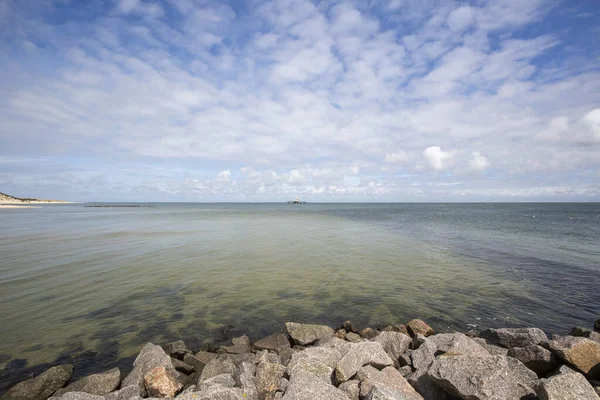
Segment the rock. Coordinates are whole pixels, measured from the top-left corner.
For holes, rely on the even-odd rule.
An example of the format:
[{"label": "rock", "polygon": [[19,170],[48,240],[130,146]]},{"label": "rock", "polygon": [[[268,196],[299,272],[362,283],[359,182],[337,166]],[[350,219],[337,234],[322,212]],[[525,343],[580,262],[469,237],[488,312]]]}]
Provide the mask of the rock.
[{"label": "rock", "polygon": [[361,381],[360,392],[360,396],[367,397],[375,385],[379,387],[383,387],[394,390],[402,395],[401,399],[412,400],[423,400],[422,396],[418,394],[415,390],[395,368],[391,367],[387,367],[380,371],[370,366],[362,367],[357,374],[357,378]]},{"label": "rock", "polygon": [[283,378],[280,380],[279,387],[279,391],[284,392],[286,392],[285,391],[289,385],[289,380],[285,378]]},{"label": "rock", "polygon": [[139,392],[139,387],[136,385],[129,385],[131,386],[124,387],[117,391],[114,391],[105,395],[103,400],[128,400],[133,397],[138,396]]},{"label": "rock", "polygon": [[324,383],[331,384],[332,382],[332,376],[334,369],[327,365],[317,359],[304,356],[305,357],[300,357],[296,360],[293,359],[291,360],[287,370],[289,375],[291,376],[301,370],[306,373],[310,373],[321,379]]},{"label": "rock", "polygon": [[600,332],[600,319],[599,319],[594,322],[594,329],[596,332]]},{"label": "rock", "polygon": [[[193,354],[187,353],[183,356],[183,361],[182,361],[184,364],[192,366],[192,367],[196,372],[201,373],[205,367],[210,361],[205,362]],[[177,369],[177,363],[172,362],[173,366]],[[179,363],[179,368],[183,368],[182,367]],[[215,358],[217,357],[215,354]]]},{"label": "rock", "polygon": [[480,337],[485,339],[490,343],[502,346],[506,348],[521,347],[525,347],[542,343],[549,341],[546,335],[541,329],[535,328],[503,328],[501,329],[488,329],[480,333]]},{"label": "rock", "polygon": [[179,340],[174,342],[169,343],[163,346],[164,352],[172,357],[177,358],[181,360],[186,353],[190,353],[185,344],[183,340]]},{"label": "rock", "polygon": [[338,388],[345,393],[350,400],[359,400],[360,392],[360,381],[356,380],[350,380],[341,384]]},{"label": "rock", "polygon": [[367,327],[365,328],[359,332],[359,334],[362,338],[370,340],[371,339],[375,338],[379,333],[379,331],[369,327]]},{"label": "rock", "polygon": [[[228,360],[232,362],[236,367],[243,362],[248,362],[257,363],[258,357],[255,353],[232,354],[225,353],[220,355],[217,359],[221,361]],[[275,354],[274,354],[278,361],[279,357]]]},{"label": "rock", "polygon": [[251,342],[248,336],[246,335],[242,335],[242,336],[235,338],[232,339],[232,344],[235,346],[251,346]]},{"label": "rock", "polygon": [[278,364],[280,363],[280,359],[278,355],[274,353],[271,353],[265,350],[261,351],[261,352],[257,353],[257,357],[255,363],[256,364],[263,362]]},{"label": "rock", "polygon": [[417,350],[413,350],[410,354],[411,364],[414,369],[417,370],[424,368],[428,368],[435,359],[435,354],[438,350],[434,342],[430,341],[425,341]]},{"label": "rock", "polygon": [[350,333],[346,333],[346,335],[345,339],[350,342],[355,343],[357,343],[363,341],[363,340],[360,335],[357,334],[353,332],[348,332]]},{"label": "rock", "polygon": [[205,351],[200,351],[194,354],[196,359],[205,364],[205,365],[218,358],[218,355],[214,353]]},{"label": "rock", "polygon": [[561,374],[572,373],[578,373],[578,372],[566,365],[562,365],[549,376],[552,376]]},{"label": "rock", "polygon": [[409,374],[413,372],[412,369],[412,367],[408,365],[406,365],[399,368],[398,369],[398,373],[399,371],[401,375],[405,377]]},{"label": "rock", "polygon": [[445,334],[439,334],[427,338],[427,341],[433,343],[437,349],[436,353],[442,352],[448,355],[462,355],[479,356],[483,357],[490,356],[490,353],[476,342],[461,333],[449,333]]},{"label": "rock", "polygon": [[60,396],[53,396],[48,399],[49,400],[103,400],[106,398],[105,397],[84,392],[68,392],[59,397]]},{"label": "rock", "polygon": [[224,387],[220,385],[214,385],[204,391],[190,392],[182,396],[177,397],[178,400],[247,400],[243,393],[242,389],[234,388]]},{"label": "rock", "polygon": [[165,369],[174,373],[176,372],[171,362],[171,357],[165,353],[161,346],[155,345],[151,343],[147,343],[142,349],[133,363],[134,367],[130,374],[123,380],[122,387],[126,387],[132,385],[137,385],[141,389],[139,393],[142,397],[146,395],[146,391],[144,383],[144,376],[150,371],[157,367],[164,367]]},{"label": "rock", "polygon": [[288,348],[282,348],[279,352],[280,363],[283,365],[287,365],[295,353],[298,352],[296,349]]},{"label": "rock", "polygon": [[280,364],[277,364],[265,362],[260,362],[256,368],[255,381],[259,399],[263,400],[272,395],[278,390],[281,379],[286,371],[286,367]]},{"label": "rock", "polygon": [[193,373],[195,369],[193,366],[186,363],[177,359],[172,357],[171,360],[172,364],[176,370],[187,375],[189,375]]},{"label": "rock", "polygon": [[446,394],[427,374],[427,368],[422,368],[406,375],[405,378],[411,385],[424,399],[429,400],[446,400],[448,396]]},{"label": "rock", "polygon": [[334,333],[334,336],[340,339],[344,340],[346,338],[346,334],[345,330],[341,329],[340,329]]},{"label": "rock", "polygon": [[246,362],[242,362],[236,372],[235,380],[237,386],[243,390],[244,397],[248,400],[258,400],[258,393],[254,376],[256,372],[256,367],[254,364]]},{"label": "rock", "polygon": [[600,378],[600,344],[587,338],[580,337],[564,336],[548,342],[548,347],[565,363],[572,366],[579,371],[585,374],[590,379]]},{"label": "rock", "polygon": [[317,360],[331,368],[335,368],[342,357],[341,353],[337,350],[333,348],[317,347],[309,348],[305,350],[294,354],[291,359],[288,367],[294,367],[296,363],[297,363],[303,359],[309,358]]},{"label": "rock", "polygon": [[371,365],[380,368],[393,365],[393,362],[384,350],[381,344],[377,342],[362,342],[360,343],[352,344],[350,349],[346,355],[344,355],[337,365],[335,371],[335,375],[337,382],[344,382],[351,379],[358,371],[362,366]]},{"label": "rock", "polygon": [[219,350],[220,353],[235,354],[237,355],[244,354],[251,352],[251,347],[243,345],[235,345],[231,346],[222,346]]},{"label": "rock", "polygon": [[270,350],[278,352],[285,348],[290,348],[290,343],[286,335],[282,333],[275,333],[256,342],[253,346],[258,350]]},{"label": "rock", "polygon": [[540,400],[598,400],[598,397],[594,389],[581,373],[572,373],[570,374],[563,374],[554,376],[550,378],[541,380],[537,387],[537,392]]},{"label": "rock", "polygon": [[322,339],[317,342],[316,347],[324,347],[336,349],[342,356],[346,355],[351,348],[352,348],[353,344],[335,337],[330,338]]},{"label": "rock", "polygon": [[73,370],[73,366],[68,364],[53,367],[47,370],[38,376],[34,378],[21,382],[12,387],[2,398],[2,400],[46,400],[55,392],[66,384],[72,376]]},{"label": "rock", "polygon": [[508,356],[515,358],[523,363],[527,367],[536,373],[541,378],[546,376],[557,368],[558,364],[558,360],[554,354],[548,350],[538,345],[533,345],[520,348],[517,347],[513,348],[508,351]]},{"label": "rock", "polygon": [[330,384],[325,383],[320,379],[312,374],[299,370],[291,376],[289,385],[283,397],[283,400],[349,400],[345,392]]},{"label": "rock", "polygon": [[285,328],[287,333],[294,343],[301,345],[307,345],[324,338],[332,337],[334,333],[333,329],[327,326],[323,325],[301,324],[290,322],[285,323]]},{"label": "rock", "polygon": [[535,373],[527,368],[519,361],[507,356],[491,356],[487,357],[467,356],[442,356],[435,359],[427,374],[434,382],[450,394],[457,396],[463,399],[491,400],[514,399],[520,399],[526,396],[535,395],[534,388],[537,382],[537,377]]},{"label": "rock", "polygon": [[358,333],[358,331],[354,326],[350,320],[346,320],[342,325],[342,328],[348,333],[352,332],[353,333]]},{"label": "rock", "polygon": [[488,343],[486,339],[478,337],[472,337],[471,339],[487,350],[491,355],[506,355],[508,354],[508,350],[507,348],[498,346]]},{"label": "rock", "polygon": [[410,335],[414,337],[415,335],[420,334],[427,336],[435,335],[435,331],[428,325],[423,321],[419,319],[414,319],[409,322],[406,325],[407,330]]},{"label": "rock", "polygon": [[211,386],[219,385],[225,387],[235,387],[236,382],[232,375],[228,374],[222,374],[208,379],[203,382],[200,387],[200,391],[204,391],[208,390]]},{"label": "rock", "polygon": [[144,386],[149,397],[174,397],[176,393],[180,391],[183,387],[182,383],[177,380],[172,371],[168,370],[163,366],[159,366],[152,369],[144,375]]},{"label": "rock", "polygon": [[197,386],[200,387],[203,382],[209,379],[219,375],[226,374],[235,375],[236,371],[236,368],[234,364],[230,359],[226,358],[227,359],[220,360],[216,359],[207,364],[203,370],[198,381]]},{"label": "rock", "polygon": [[415,350],[408,349],[407,351],[400,355],[398,362],[399,360],[399,365],[400,367],[407,366],[412,366],[412,361],[411,357],[412,353]]},{"label": "rock", "polygon": [[61,396],[65,393],[70,392],[80,392],[98,395],[104,395],[113,391],[119,387],[121,380],[121,374],[119,368],[115,368],[102,373],[90,375],[70,384],[66,387],[57,391],[54,395],[57,396]]},{"label": "rock", "polygon": [[[404,394],[394,389],[377,384],[378,385],[374,385],[369,393],[365,398],[365,400],[411,400],[415,398],[413,397],[405,396]],[[420,396],[419,397],[420,399],[424,399]]]},{"label": "rock", "polygon": [[579,327],[577,326],[572,328],[570,335],[576,337],[588,337],[588,339],[590,335],[593,331],[589,329],[583,327]]},{"label": "rock", "polygon": [[408,349],[411,342],[411,338],[403,333],[385,331],[387,332],[382,332],[372,340],[381,344],[384,350],[393,361],[395,366],[399,366],[399,357]]},{"label": "rock", "polygon": [[[427,337],[421,334],[416,334],[412,339],[412,344],[411,342],[412,347],[410,348],[414,349],[418,349],[420,346],[420,345],[424,343]],[[409,335],[408,335],[409,337],[411,336]]]}]

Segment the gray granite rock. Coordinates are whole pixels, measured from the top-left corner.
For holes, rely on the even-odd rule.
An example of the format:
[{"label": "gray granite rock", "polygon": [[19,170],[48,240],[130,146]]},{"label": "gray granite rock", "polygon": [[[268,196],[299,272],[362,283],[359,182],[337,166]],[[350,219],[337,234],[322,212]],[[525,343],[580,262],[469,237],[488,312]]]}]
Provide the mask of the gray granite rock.
[{"label": "gray granite rock", "polygon": [[411,342],[411,338],[403,333],[397,332],[384,331],[382,332],[374,338],[372,340],[381,344],[384,350],[392,360],[395,366],[399,366],[399,357],[408,349]]},{"label": "gray granite rock", "polygon": [[[377,384],[372,386],[371,390],[364,400],[412,400],[416,398],[411,396],[403,393],[395,389]],[[424,399],[421,396],[420,399]]]},{"label": "gray granite rock", "polygon": [[172,364],[170,355],[166,354],[162,347],[148,342],[142,349],[133,363],[134,367],[130,374],[123,380],[122,384],[123,388],[132,385],[137,385],[140,389],[139,393],[142,397],[146,395],[146,390],[144,384],[144,376],[151,370],[157,367],[165,367],[166,370],[176,372]]},{"label": "gray granite rock", "polygon": [[600,344],[587,338],[579,337],[565,336],[554,339],[548,342],[547,345],[551,351],[557,355],[562,361],[583,373],[590,379],[596,379],[600,378]]},{"label": "gray granite rock", "polygon": [[346,355],[342,357],[336,367],[335,372],[336,381],[340,383],[351,379],[358,371],[362,366],[371,365],[380,368],[393,365],[393,361],[387,354],[380,343],[376,342],[362,342],[360,343],[352,344],[352,346]]},{"label": "gray granite rock", "polygon": [[235,378],[236,386],[240,387],[243,391],[244,395],[247,400],[258,400],[258,393],[255,380],[256,366],[252,363],[247,362],[243,362],[237,369]]},{"label": "gray granite rock", "polygon": [[436,347],[438,352],[442,352],[448,355],[459,355],[482,356],[480,357],[490,356],[490,353],[476,342],[465,335],[461,333],[447,333],[445,334],[438,334],[427,338],[427,342],[432,342]]},{"label": "gray granite rock", "polygon": [[317,340],[334,336],[334,331],[331,327],[323,325],[303,324],[288,322],[284,324],[286,332],[295,344],[306,345],[313,343]]},{"label": "gray granite rock", "polygon": [[307,373],[311,373],[325,382],[325,383],[330,384],[332,383],[332,377],[334,369],[327,365],[317,359],[308,357],[300,357],[296,360],[292,360],[287,368],[288,374],[291,376],[296,373],[300,370]]},{"label": "gray granite rock", "polygon": [[46,400],[55,392],[66,384],[72,376],[73,370],[73,366],[69,364],[65,364],[50,368],[38,376],[28,380],[19,383],[12,387],[2,398],[2,400]]},{"label": "gray granite rock", "polygon": [[442,356],[435,359],[427,374],[434,382],[450,394],[466,399],[490,400],[520,399],[526,396],[535,395],[534,388],[537,382],[537,377],[535,373],[527,368],[519,361],[507,356],[491,356],[487,357],[467,356]]},{"label": "gray granite rock", "polygon": [[349,399],[345,392],[330,384],[325,383],[320,379],[312,374],[299,370],[291,376],[289,385],[283,397],[283,400],[349,400]]},{"label": "gray granite rock", "polygon": [[49,400],[103,400],[106,398],[100,395],[96,395],[84,392],[77,392],[73,391],[75,392],[70,392],[66,393],[61,396],[53,396],[48,399]]},{"label": "gray granite rock", "polygon": [[[207,360],[206,362],[195,355],[188,353],[186,353],[183,357],[183,361],[182,361],[184,364],[192,366],[192,367],[196,372],[201,373],[206,365],[211,361]],[[175,368],[177,369],[177,364],[172,362]],[[217,359],[217,355],[215,353],[215,357],[213,359]]]},{"label": "gray granite rock", "polygon": [[221,360],[216,359],[210,362],[206,366],[203,370],[199,379],[197,385],[199,388],[203,382],[209,379],[219,375],[225,374],[236,375],[236,368],[232,361],[226,358],[227,359]]},{"label": "gray granite rock", "polygon": [[484,348],[492,355],[507,355],[509,349],[502,347],[489,343],[486,339],[478,337],[472,337],[471,339],[476,342]]},{"label": "gray granite rock", "polygon": [[308,358],[315,359],[332,368],[335,368],[342,357],[341,353],[337,350],[333,348],[319,347],[313,347],[294,354],[289,362],[288,367],[292,367],[299,361],[303,359]]},{"label": "gray granite rock", "polygon": [[204,391],[199,391],[186,393],[185,395],[181,395],[177,397],[177,400],[244,400],[248,399],[244,396],[242,389],[238,388],[233,388],[225,387],[218,385],[214,385]]},{"label": "gray granite rock", "polygon": [[527,367],[536,373],[540,378],[546,376],[558,367],[558,359],[552,352],[538,345],[532,345],[525,347],[514,347],[508,351],[508,356],[515,358],[523,363]]},{"label": "gray granite rock", "polygon": [[279,386],[281,379],[286,371],[286,367],[280,364],[277,364],[265,362],[261,362],[256,367],[255,381],[259,399],[263,400],[270,396],[274,395],[275,392],[279,390]]},{"label": "gray granite rock", "polygon": [[425,336],[430,336],[435,334],[435,331],[427,324],[423,321],[419,319],[413,319],[406,324],[406,327],[409,334],[414,337],[418,334],[421,334]]},{"label": "gray granite rock", "polygon": [[176,358],[171,357],[171,360],[172,364],[176,370],[184,374],[188,375],[192,374],[195,370],[194,366],[188,364]]},{"label": "gray granite rock", "polygon": [[174,358],[182,359],[185,354],[191,352],[187,348],[183,340],[179,340],[174,342],[169,343],[163,346],[164,352]]},{"label": "gray granite rock", "polygon": [[428,368],[435,359],[435,354],[437,351],[437,347],[434,342],[430,341],[425,341],[418,349],[414,350],[410,353],[411,364],[416,371],[423,368]]},{"label": "gray granite rock", "polygon": [[276,333],[259,340],[255,342],[254,347],[258,350],[270,350],[274,351],[279,352],[283,349],[290,348],[290,343],[286,334],[282,333]]},{"label": "gray granite rock", "polygon": [[594,389],[581,373],[571,373],[557,375],[547,379],[542,379],[537,386],[537,392],[540,400],[597,400],[599,399]]},{"label": "gray granite rock", "polygon": [[346,355],[353,345],[354,344],[334,337],[330,337],[332,338],[320,339],[316,344],[317,347],[324,347],[336,349],[342,356]]},{"label": "gray granite rock", "polygon": [[400,374],[406,377],[408,375],[413,372],[412,367],[407,365],[406,365],[399,368],[398,367],[398,372],[402,373]]},{"label": "gray granite rock", "polygon": [[[424,343],[427,337],[425,335],[418,333],[412,338],[411,349],[417,349],[421,346],[420,345]],[[409,336],[411,335],[406,335]]]},{"label": "gray granite rock", "polygon": [[380,332],[370,327],[367,327],[365,328],[359,332],[359,334],[363,339],[367,339],[369,340],[375,338]]},{"label": "gray granite rock", "polygon": [[195,358],[205,365],[209,363],[211,361],[218,358],[218,355],[214,353],[205,351],[200,351],[194,354]]},{"label": "gray granite rock", "polygon": [[549,341],[546,335],[540,328],[503,328],[501,329],[488,329],[481,332],[479,336],[487,340],[488,342],[508,348],[519,347],[525,347],[542,343]]},{"label": "gray granite rock", "polygon": [[97,395],[104,395],[113,391],[119,387],[121,380],[121,374],[119,368],[114,368],[110,370],[102,373],[90,375],[70,384],[66,387],[57,391],[53,396],[60,396],[68,392],[82,392]]},{"label": "gray granite rock", "polygon": [[208,379],[201,383],[200,388],[199,386],[200,391],[207,391],[211,386],[219,385],[225,387],[235,387],[236,382],[231,374],[221,374]]},{"label": "gray granite rock", "polygon": [[265,362],[278,364],[282,362],[281,361],[280,358],[278,354],[264,350],[259,352],[255,355],[257,356],[254,363],[257,364],[261,362]]},{"label": "gray granite rock", "polygon": [[434,382],[427,374],[427,368],[421,368],[405,376],[406,379],[417,392],[426,400],[446,400],[448,397],[445,391]]},{"label": "gray granite rock", "polygon": [[423,398],[395,368],[391,367],[387,367],[380,371],[375,368],[370,366],[366,366],[361,368],[357,374],[357,379],[361,381],[360,390],[361,397],[368,397],[374,386],[383,387],[388,389],[392,389],[402,395],[406,400],[423,400]]},{"label": "gray granite rock", "polygon": [[345,393],[350,400],[359,400],[360,396],[360,381],[356,380],[349,380],[339,385],[338,389],[339,389]]},{"label": "gray granite rock", "polygon": [[120,390],[114,391],[105,395],[104,396],[104,400],[128,400],[133,397],[139,395],[139,387],[136,385],[131,385],[126,387],[122,387]]},{"label": "gray granite rock", "polygon": [[352,332],[353,333],[358,333],[358,331],[350,320],[346,320],[342,325],[342,328],[348,333]]},{"label": "gray granite rock", "polygon": [[364,340],[361,336],[356,333],[352,332],[348,332],[347,334],[346,332],[346,340],[350,342],[355,343],[360,342]]}]

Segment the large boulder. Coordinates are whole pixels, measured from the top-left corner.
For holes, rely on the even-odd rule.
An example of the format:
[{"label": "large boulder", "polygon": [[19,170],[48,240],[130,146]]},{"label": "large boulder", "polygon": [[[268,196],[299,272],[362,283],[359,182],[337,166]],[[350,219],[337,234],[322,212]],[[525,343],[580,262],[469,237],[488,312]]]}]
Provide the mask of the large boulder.
[{"label": "large boulder", "polygon": [[104,396],[104,400],[128,400],[135,397],[139,395],[139,387],[136,385],[131,385],[126,387],[122,387],[120,390],[114,391],[105,395]]},{"label": "large boulder", "polygon": [[153,369],[158,367],[162,367],[174,374],[176,373],[175,369],[171,361],[171,357],[163,350],[161,346],[155,345],[151,343],[147,343],[142,349],[133,363],[134,367],[130,374],[123,380],[122,387],[126,387],[132,385],[137,385],[139,388],[139,393],[143,398],[146,394],[146,391],[144,383],[144,376]]},{"label": "large boulder", "polygon": [[537,377],[535,373],[527,368],[519,361],[507,356],[491,356],[487,357],[467,356],[440,356],[434,361],[427,374],[434,382],[450,394],[457,396],[463,399],[490,400],[520,399],[526,396],[535,396],[534,388],[537,382]]},{"label": "large boulder", "polygon": [[479,356],[483,357],[490,356],[490,353],[484,348],[476,342],[465,335],[461,333],[448,333],[444,334],[438,334],[425,339],[429,342],[432,342],[437,348],[436,353],[444,353],[448,355],[462,355]]},{"label": "large boulder", "polygon": [[558,361],[556,356],[548,350],[538,345],[532,345],[525,347],[517,347],[513,348],[508,351],[508,356],[515,358],[523,363],[527,367],[536,373],[540,378],[546,376],[558,367]]},{"label": "large boulder", "polygon": [[549,341],[546,335],[540,328],[503,328],[501,329],[487,329],[479,334],[480,337],[485,339],[490,343],[502,346],[506,348],[521,347],[525,347],[542,343]]},{"label": "large boulder", "polygon": [[417,349],[410,352],[410,359],[412,367],[416,370],[425,369],[429,367],[434,360],[436,353],[438,350],[436,344],[432,341],[427,340]]},{"label": "large boulder", "polygon": [[600,332],[600,319],[599,319],[595,321],[594,325],[594,329],[596,332]]},{"label": "large boulder", "polygon": [[236,385],[242,389],[245,397],[248,400],[258,400],[258,393],[255,380],[256,366],[252,363],[244,362],[237,368],[235,377]]},{"label": "large boulder", "polygon": [[144,376],[144,386],[149,397],[173,397],[183,388],[183,384],[177,380],[172,371],[167,369],[163,366],[159,366],[147,372]]},{"label": "large boulder", "polygon": [[221,359],[216,359],[207,364],[203,370],[198,380],[197,386],[200,387],[203,382],[218,375],[227,374],[234,376],[236,372],[236,367],[234,363],[228,358]]},{"label": "large boulder", "polygon": [[405,378],[418,393],[426,400],[446,400],[447,398],[446,392],[435,383],[427,374],[427,368],[422,368],[406,375]]},{"label": "large boulder", "polygon": [[262,400],[269,398],[268,396],[272,396],[278,390],[281,379],[286,371],[286,367],[280,364],[261,362],[256,367],[255,381],[259,399]]},{"label": "large boulder", "polygon": [[104,395],[113,391],[119,387],[121,380],[121,374],[119,368],[114,368],[110,370],[102,373],[90,375],[70,384],[66,387],[57,391],[53,396],[61,396],[65,393],[70,392],[82,392],[97,395]]},{"label": "large boulder", "polygon": [[34,378],[21,382],[11,388],[2,398],[2,400],[46,400],[55,392],[66,384],[71,378],[73,371],[73,366],[68,364],[53,367],[47,370],[38,376]]},{"label": "large boulder", "polygon": [[335,337],[329,337],[331,338],[322,339],[317,342],[316,347],[320,347],[331,348],[339,351],[342,356],[345,356],[354,344],[340,339]]},{"label": "large boulder", "polygon": [[177,397],[177,400],[247,400],[242,389],[238,388],[225,387],[220,385],[214,385],[205,390],[193,392],[188,392],[184,394]]},{"label": "large boulder", "polygon": [[190,353],[190,350],[188,350],[183,340],[179,340],[174,342],[169,343],[163,346],[163,350],[169,355],[178,359],[182,359],[186,353]]},{"label": "large boulder", "polygon": [[359,400],[360,398],[360,381],[356,380],[350,380],[340,384],[338,388],[344,392],[350,400]]},{"label": "large boulder", "polygon": [[478,337],[473,337],[471,339],[487,350],[491,355],[507,355],[509,349],[502,347],[489,343],[486,339]]},{"label": "large boulder", "polygon": [[288,322],[284,324],[286,332],[296,345],[307,345],[324,338],[331,337],[334,335],[334,331],[331,327],[323,325],[303,324]]},{"label": "large boulder", "polygon": [[314,348],[309,348],[303,351],[294,354],[291,359],[287,367],[288,374],[291,376],[299,369],[312,374],[320,378],[327,383],[331,383],[331,380],[334,369],[341,358],[341,354],[335,349],[320,347],[316,347]]},{"label": "large boulder", "polygon": [[371,390],[364,400],[412,400],[414,397],[409,397],[397,390],[392,388],[377,384],[372,386]]},{"label": "large boulder", "polygon": [[595,379],[600,378],[600,344],[587,338],[567,336],[558,337],[548,342],[549,349],[553,352],[564,362],[572,366],[579,371],[585,374],[590,379]]},{"label": "large boulder", "polygon": [[60,396],[52,396],[47,400],[104,400],[105,398],[104,396],[96,395],[88,393],[82,392],[68,392],[59,397]]},{"label": "large boulder", "polygon": [[335,370],[335,375],[337,382],[344,382],[350,379],[359,371],[362,366],[371,365],[380,368],[393,365],[393,361],[387,354],[380,343],[376,342],[359,342],[361,343],[352,344],[352,346],[346,355],[344,355],[338,363]]},{"label": "large boulder", "polygon": [[384,350],[393,361],[395,366],[399,366],[399,357],[408,349],[411,342],[411,338],[403,333],[390,331],[382,332],[372,340],[381,344]]},{"label": "large boulder", "polygon": [[283,397],[283,400],[349,400],[349,399],[345,392],[330,384],[325,383],[321,379],[310,373],[300,370],[291,375],[289,384]]},{"label": "large boulder", "polygon": [[211,387],[217,385],[225,387],[236,387],[236,382],[233,376],[229,374],[222,374],[208,379],[203,382],[200,387],[200,391],[206,391]]},{"label": "large boulder", "polygon": [[406,324],[406,328],[409,334],[414,337],[418,334],[421,334],[425,336],[430,336],[435,334],[435,331],[427,324],[423,321],[419,319],[413,319]]},{"label": "large boulder", "polygon": [[571,373],[557,375],[547,379],[542,379],[537,386],[537,391],[539,400],[598,400],[599,398],[594,389],[581,373]]},{"label": "large boulder", "polygon": [[283,349],[290,348],[290,343],[287,336],[283,333],[276,333],[259,340],[255,342],[254,347],[258,350],[270,350],[275,351],[279,353]]},{"label": "large boulder", "polygon": [[387,367],[380,371],[375,368],[370,366],[362,367],[357,374],[357,378],[361,381],[360,394],[363,397],[367,397],[372,390],[374,386],[383,387],[390,389],[402,394],[403,398],[407,400],[423,400],[422,396],[418,394],[405,378],[393,367]]}]

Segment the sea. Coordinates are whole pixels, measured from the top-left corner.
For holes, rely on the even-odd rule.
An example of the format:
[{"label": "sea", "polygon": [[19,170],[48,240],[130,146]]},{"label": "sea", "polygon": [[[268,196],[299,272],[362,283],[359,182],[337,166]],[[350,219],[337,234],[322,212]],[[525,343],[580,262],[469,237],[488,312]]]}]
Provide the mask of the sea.
[{"label": "sea", "polygon": [[39,209],[0,209],[0,393],[16,382],[56,364],[68,362],[75,365],[75,378],[117,366],[126,372],[136,354],[146,342],[162,344],[182,338],[190,348],[214,348],[243,333],[254,340],[281,330],[286,321],[340,326],[348,318],[358,327],[382,327],[421,318],[439,332],[481,330],[491,327],[540,327],[548,333],[566,334],[574,325],[590,327],[600,316],[600,203],[514,203],[506,204],[310,203],[297,205],[281,203],[82,203],[40,205]]}]

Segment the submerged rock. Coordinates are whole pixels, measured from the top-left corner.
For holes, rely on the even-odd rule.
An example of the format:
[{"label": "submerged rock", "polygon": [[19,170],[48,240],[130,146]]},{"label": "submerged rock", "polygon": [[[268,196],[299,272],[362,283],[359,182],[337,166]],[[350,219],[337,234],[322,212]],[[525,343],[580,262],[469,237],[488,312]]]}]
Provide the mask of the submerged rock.
[{"label": "submerged rock", "polygon": [[508,348],[519,347],[525,347],[542,343],[549,341],[546,335],[540,328],[503,328],[501,329],[488,329],[480,333],[480,337],[485,339],[489,342]]},{"label": "submerged rock", "polygon": [[546,376],[557,368],[558,364],[557,357],[550,351],[538,345],[532,345],[530,346],[517,348],[513,348],[508,351],[508,356],[515,358],[523,363],[527,367],[536,373],[540,378]]},{"label": "submerged rock", "polygon": [[376,342],[362,342],[360,343],[352,344],[352,346],[346,355],[344,355],[337,365],[335,371],[335,375],[337,382],[344,382],[350,379],[359,371],[362,366],[371,365],[380,368],[393,365],[393,361],[387,354],[380,343]]},{"label": "submerged rock", "polygon": [[294,343],[300,345],[307,345],[313,343],[317,340],[333,336],[334,332],[332,328],[324,325],[302,324],[291,322],[285,322],[285,328],[287,333]]},{"label": "submerged rock", "polygon": [[66,384],[72,376],[73,370],[73,366],[68,364],[53,367],[47,370],[38,376],[34,378],[21,382],[11,388],[2,398],[2,400],[46,400],[55,392]]},{"label": "submerged rock", "polygon": [[562,361],[574,367],[579,371],[585,374],[590,379],[600,378],[600,343],[581,337],[565,336],[563,337],[558,337],[547,344],[551,351],[555,353]]},{"label": "submerged rock", "polygon": [[540,400],[598,400],[598,397],[594,389],[581,373],[571,373],[569,374],[563,374],[554,376],[550,378],[541,380],[537,387],[537,392]]},{"label": "submerged rock", "polygon": [[413,337],[418,334],[421,334],[425,336],[430,336],[435,334],[435,331],[427,324],[423,321],[419,319],[413,319],[406,324],[407,331]]},{"label": "submerged rock", "polygon": [[82,392],[97,395],[104,395],[113,391],[119,387],[121,380],[121,374],[119,368],[115,368],[102,373],[90,375],[70,384],[66,387],[57,391],[53,396],[61,396],[65,393],[70,392]]},{"label": "submerged rock", "polygon": [[507,356],[491,356],[487,357],[467,356],[442,356],[435,359],[427,374],[430,378],[450,394],[466,399],[489,400],[520,399],[526,396],[535,395],[534,388],[537,382],[537,377],[535,373],[527,368],[519,361]]}]

